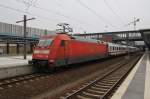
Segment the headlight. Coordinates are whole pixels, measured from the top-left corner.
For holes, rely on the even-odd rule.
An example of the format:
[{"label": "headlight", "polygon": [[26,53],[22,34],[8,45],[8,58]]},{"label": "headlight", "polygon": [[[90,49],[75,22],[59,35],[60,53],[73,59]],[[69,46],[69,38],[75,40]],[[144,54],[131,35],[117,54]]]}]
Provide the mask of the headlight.
[{"label": "headlight", "polygon": [[49,54],[49,50],[34,50],[34,54]]},{"label": "headlight", "polygon": [[34,54],[39,54],[41,52],[38,50],[34,50]]},{"label": "headlight", "polygon": [[43,50],[39,53],[45,54],[49,54],[49,50]]}]

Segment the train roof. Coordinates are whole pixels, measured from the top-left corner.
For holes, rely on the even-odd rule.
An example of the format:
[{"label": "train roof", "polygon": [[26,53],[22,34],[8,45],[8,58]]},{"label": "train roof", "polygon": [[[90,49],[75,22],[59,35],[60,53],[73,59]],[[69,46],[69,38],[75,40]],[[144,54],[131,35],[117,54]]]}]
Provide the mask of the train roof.
[{"label": "train roof", "polygon": [[[59,34],[49,35],[45,35],[40,37],[40,39],[43,39],[55,37],[59,35],[63,35],[67,35],[72,39],[80,41],[89,42],[97,43],[97,42],[101,40],[90,39],[92,38],[87,38],[76,36],[74,36],[62,33],[57,33]],[[63,37],[64,36],[62,36],[62,37]]]},{"label": "train roof", "polygon": [[[112,46],[121,47],[127,47],[127,45],[118,44],[109,42],[106,42],[99,40],[88,38],[81,37],[77,36],[74,36],[66,34],[65,35],[67,35],[72,39],[80,41],[88,42],[92,42],[95,43],[101,42],[105,44],[108,44],[108,46]],[[54,35],[45,35],[40,37],[40,39],[43,39],[55,37],[58,35],[56,34],[52,34]],[[129,48],[135,48],[137,47],[129,46]],[[58,34],[61,35],[62,35],[62,34]],[[63,35],[64,35],[64,34],[63,34]]]}]

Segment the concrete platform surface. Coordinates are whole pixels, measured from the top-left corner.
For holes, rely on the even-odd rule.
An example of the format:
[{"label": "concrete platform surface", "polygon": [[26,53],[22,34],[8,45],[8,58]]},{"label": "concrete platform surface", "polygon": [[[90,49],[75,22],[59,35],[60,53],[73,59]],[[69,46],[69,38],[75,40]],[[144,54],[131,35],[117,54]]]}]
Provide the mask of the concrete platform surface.
[{"label": "concrete platform surface", "polygon": [[0,79],[4,79],[7,78],[21,75],[30,74],[34,72],[34,68],[30,65],[28,64],[28,60],[31,60],[32,59],[31,55],[28,55],[26,60],[23,59],[23,56],[6,56],[0,57]]},{"label": "concrete platform surface", "polygon": [[28,55],[26,60],[23,59],[23,56],[10,56],[0,57],[0,68],[6,68],[9,67],[7,68],[14,66],[12,67],[17,66],[28,65],[28,60],[31,60],[32,59],[32,55]]},{"label": "concrete platform surface", "polygon": [[123,83],[121,85],[116,92],[112,97],[111,99],[150,99],[150,52],[145,52],[145,53],[139,61],[134,68],[130,73]]}]

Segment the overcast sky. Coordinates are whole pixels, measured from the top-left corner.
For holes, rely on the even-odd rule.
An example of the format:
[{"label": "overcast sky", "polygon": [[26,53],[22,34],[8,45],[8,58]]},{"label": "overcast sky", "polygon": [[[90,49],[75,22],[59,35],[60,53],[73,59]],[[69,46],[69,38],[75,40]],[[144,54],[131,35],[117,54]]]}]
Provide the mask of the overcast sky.
[{"label": "overcast sky", "polygon": [[[28,18],[34,17],[37,19],[28,22],[28,26],[33,27],[35,27],[45,29],[53,30],[57,29],[56,24],[64,22],[69,23],[74,30],[74,32],[84,32],[82,31],[93,32],[113,31],[128,30],[133,30],[133,24],[129,25],[126,25],[129,23],[133,21],[134,17],[139,18],[140,18],[140,22],[137,23],[137,29],[150,28],[150,0],[0,0],[0,21],[13,24],[17,24],[15,22],[23,19],[23,15],[26,14],[28,15]],[[20,26],[23,23],[19,23]]]}]

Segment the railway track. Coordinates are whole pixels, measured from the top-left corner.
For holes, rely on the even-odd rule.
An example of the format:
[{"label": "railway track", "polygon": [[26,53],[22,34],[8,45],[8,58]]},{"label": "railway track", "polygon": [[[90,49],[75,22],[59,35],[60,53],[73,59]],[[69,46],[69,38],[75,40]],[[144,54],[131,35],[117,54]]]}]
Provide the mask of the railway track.
[{"label": "railway track", "polygon": [[0,80],[0,90],[3,89],[15,86],[16,85],[20,85],[24,83],[31,82],[38,80],[40,80],[42,78],[47,78],[51,76],[49,74],[35,73],[33,74],[23,75],[21,76],[9,78]]},{"label": "railway track", "polygon": [[38,79],[49,77],[47,74],[30,74],[28,75],[27,75],[15,77],[8,79],[4,79],[0,81],[0,89],[8,88],[9,87],[13,87],[15,85],[20,85],[22,83],[33,82],[31,81],[40,80]]},{"label": "railway track", "polygon": [[106,99],[110,98],[110,97],[114,92],[114,90],[118,87],[128,74],[134,66],[137,61],[138,61],[139,57],[136,58],[132,60],[132,61],[128,59],[123,62],[118,64],[116,67],[117,68],[114,68],[108,72],[103,76],[102,76],[99,78],[97,78],[89,83],[87,83],[78,89],[76,90],[74,90],[70,93],[66,93],[66,95],[65,96],[61,96],[60,99]]},{"label": "railway track", "polygon": [[[119,66],[120,65],[121,67],[121,63],[124,62],[125,65],[124,58],[118,57],[118,58],[107,61],[102,62],[98,63],[98,62],[94,64],[92,62],[88,67],[87,64],[80,64],[82,65],[78,67],[80,68],[71,68],[67,70],[64,67],[64,72],[61,71],[63,70],[57,71],[59,73],[45,74],[34,74],[21,76],[7,79],[1,80],[0,81],[0,99],[14,99],[19,97],[21,99],[27,99],[27,97],[37,97],[35,96],[45,97],[41,95],[48,91],[48,93],[54,93],[47,96],[46,97],[51,97],[46,99],[57,99],[61,96],[63,95],[63,99],[64,98],[68,96],[72,94],[70,93],[64,96],[65,92],[66,94],[68,92],[66,88],[62,89],[62,91],[60,91],[59,88],[62,88],[68,82],[67,88],[70,88],[70,90],[74,89],[75,87],[75,86],[68,83],[72,82],[70,83],[75,82],[79,80],[82,79],[84,80],[79,81],[79,83],[85,82],[86,84],[85,83],[84,87],[95,81],[91,81],[90,83],[86,83],[86,81],[90,79],[92,79],[98,77],[97,74],[102,77],[108,70],[114,70],[115,65]],[[75,88],[78,88],[81,85],[77,83],[76,85],[79,86],[77,87]],[[77,92],[79,90],[77,89],[73,91],[73,92]],[[92,75],[89,78],[88,74]],[[136,57],[130,56],[134,59]],[[83,98],[78,98],[81,99],[86,99],[81,96]],[[95,74],[93,76],[93,73],[97,73]],[[72,99],[77,99],[76,97]],[[110,84],[112,83],[108,83],[108,85]],[[58,89],[59,90],[56,90],[57,87]],[[64,94],[60,94],[63,92]],[[67,99],[71,99],[73,98],[69,98]],[[99,78],[95,79],[98,80],[98,79]],[[98,88],[98,86],[95,87]],[[98,91],[100,90],[95,90]],[[93,67],[94,65],[94,69]],[[86,68],[86,72],[85,70]],[[84,79],[82,78],[86,78]],[[106,82],[105,80],[104,82]],[[104,90],[106,90],[105,88]],[[55,90],[55,93],[54,91]]]}]

